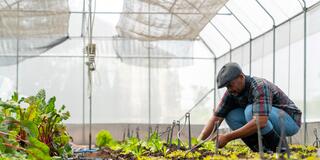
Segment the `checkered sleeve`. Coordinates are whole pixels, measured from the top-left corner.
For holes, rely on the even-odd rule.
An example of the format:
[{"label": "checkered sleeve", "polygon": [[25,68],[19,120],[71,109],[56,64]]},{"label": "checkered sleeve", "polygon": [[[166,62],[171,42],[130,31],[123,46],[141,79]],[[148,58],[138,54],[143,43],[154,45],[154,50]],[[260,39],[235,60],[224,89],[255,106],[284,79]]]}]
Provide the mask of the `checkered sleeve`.
[{"label": "checkered sleeve", "polygon": [[215,116],[221,117],[223,118],[227,116],[229,108],[228,110],[228,108],[227,103],[229,95],[227,91],[226,91],[223,96],[218,106],[214,112]]},{"label": "checkered sleeve", "polygon": [[253,111],[253,115],[261,115],[268,116],[271,111],[272,107],[272,93],[271,89],[268,84],[264,81],[262,80],[260,81],[256,81],[253,85],[253,92],[252,90],[253,98],[253,105],[252,103],[253,108],[252,113]]}]

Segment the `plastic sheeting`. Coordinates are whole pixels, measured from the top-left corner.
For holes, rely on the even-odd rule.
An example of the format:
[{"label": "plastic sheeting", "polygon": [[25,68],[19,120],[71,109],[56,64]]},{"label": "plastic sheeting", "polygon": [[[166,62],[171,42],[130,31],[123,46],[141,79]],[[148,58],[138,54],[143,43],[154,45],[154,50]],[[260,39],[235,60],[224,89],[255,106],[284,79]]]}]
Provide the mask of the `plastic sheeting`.
[{"label": "plastic sheeting", "polygon": [[61,43],[67,39],[69,18],[69,9],[67,0],[18,0],[4,0],[0,2],[0,53],[6,55],[15,55],[19,53],[21,55],[37,55]]},{"label": "plastic sheeting", "polygon": [[[117,26],[118,36],[135,38],[141,40],[172,40],[183,39],[183,40],[196,38],[205,25],[209,22],[218,11],[228,0],[158,0],[126,0],[124,3],[123,12],[140,12],[138,13],[122,14]],[[149,14],[138,14],[140,13],[151,13]]]}]

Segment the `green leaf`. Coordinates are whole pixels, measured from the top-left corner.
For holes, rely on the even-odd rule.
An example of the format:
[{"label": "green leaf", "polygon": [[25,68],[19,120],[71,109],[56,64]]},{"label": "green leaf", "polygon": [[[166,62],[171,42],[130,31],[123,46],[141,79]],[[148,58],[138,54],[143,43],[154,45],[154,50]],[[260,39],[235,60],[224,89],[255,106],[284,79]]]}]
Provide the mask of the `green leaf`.
[{"label": "green leaf", "polygon": [[33,104],[31,104],[27,109],[26,113],[26,117],[24,117],[28,120],[32,120],[37,116],[37,112],[38,106]]},{"label": "green leaf", "polygon": [[15,91],[11,98],[12,101],[17,102],[18,102],[18,93],[16,92]]},{"label": "green leaf", "polygon": [[50,150],[48,146],[40,141],[36,138],[32,137],[29,136],[28,139],[32,147],[34,147],[38,149],[45,154],[49,155],[49,152]]},{"label": "green leaf", "polygon": [[25,120],[23,121],[21,121],[21,125],[26,132],[30,135],[34,137],[38,137],[38,133],[39,135],[37,125],[34,124],[33,121]]},{"label": "green leaf", "polygon": [[31,147],[32,148],[28,148],[27,151],[29,154],[29,159],[44,160],[51,160],[51,159],[50,155],[43,153],[40,149]]},{"label": "green leaf", "polygon": [[46,93],[44,89],[40,89],[42,90],[39,90],[36,96],[37,99],[45,99],[46,97]]},{"label": "green leaf", "polygon": [[69,143],[70,139],[71,138],[67,135],[60,135],[62,136],[54,137],[54,142],[61,145],[65,145]]},{"label": "green leaf", "polygon": [[6,148],[4,144],[3,145],[4,140],[0,138],[0,152],[5,152]]},{"label": "green leaf", "polygon": [[45,113],[53,112],[55,108],[55,105],[56,97],[53,97],[49,99],[48,104],[47,104],[45,109]]}]

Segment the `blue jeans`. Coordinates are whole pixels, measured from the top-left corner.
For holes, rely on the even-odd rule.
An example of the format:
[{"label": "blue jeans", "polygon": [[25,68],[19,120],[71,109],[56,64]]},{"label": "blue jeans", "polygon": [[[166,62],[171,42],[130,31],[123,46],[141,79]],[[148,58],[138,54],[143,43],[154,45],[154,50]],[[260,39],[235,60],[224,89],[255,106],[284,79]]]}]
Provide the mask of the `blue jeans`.
[{"label": "blue jeans", "polygon": [[[228,114],[225,119],[227,123],[232,130],[235,130],[240,128],[250,121],[253,117],[252,112],[252,105],[248,105],[245,109],[243,108],[238,108],[231,110]],[[272,107],[271,113],[269,114],[267,124],[264,128],[261,129],[261,134],[264,135],[268,133],[272,130],[274,130],[279,136],[281,132],[280,121],[279,116],[280,118],[280,111],[282,110],[275,107]],[[284,117],[283,121],[284,125],[285,133],[286,136],[292,136],[298,132],[300,128],[290,116],[284,111]]]}]

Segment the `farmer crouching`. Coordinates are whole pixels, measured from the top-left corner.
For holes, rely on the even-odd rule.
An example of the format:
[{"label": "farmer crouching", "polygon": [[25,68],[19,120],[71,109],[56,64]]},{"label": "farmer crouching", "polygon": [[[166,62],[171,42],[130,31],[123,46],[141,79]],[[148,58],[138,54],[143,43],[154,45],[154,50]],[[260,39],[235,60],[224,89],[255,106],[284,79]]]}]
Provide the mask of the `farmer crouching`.
[{"label": "farmer crouching", "polygon": [[[229,142],[236,139],[241,138],[244,143],[253,151],[257,152],[259,150],[258,141],[257,126],[259,126],[261,131],[263,147],[263,151],[273,151],[275,152],[280,140],[281,130],[283,130],[285,136],[292,136],[299,131],[301,123],[301,112],[285,93],[274,84],[262,78],[248,76],[243,73],[240,67],[237,63],[228,63],[222,67],[217,76],[217,84],[218,88],[226,87],[227,88],[217,108],[205,127],[203,129],[198,138],[200,140],[206,139],[212,131],[216,123],[220,123],[225,119],[232,132],[224,134],[218,135],[218,145],[220,148],[225,146]],[[280,123],[280,114],[282,118],[282,123]]]}]

